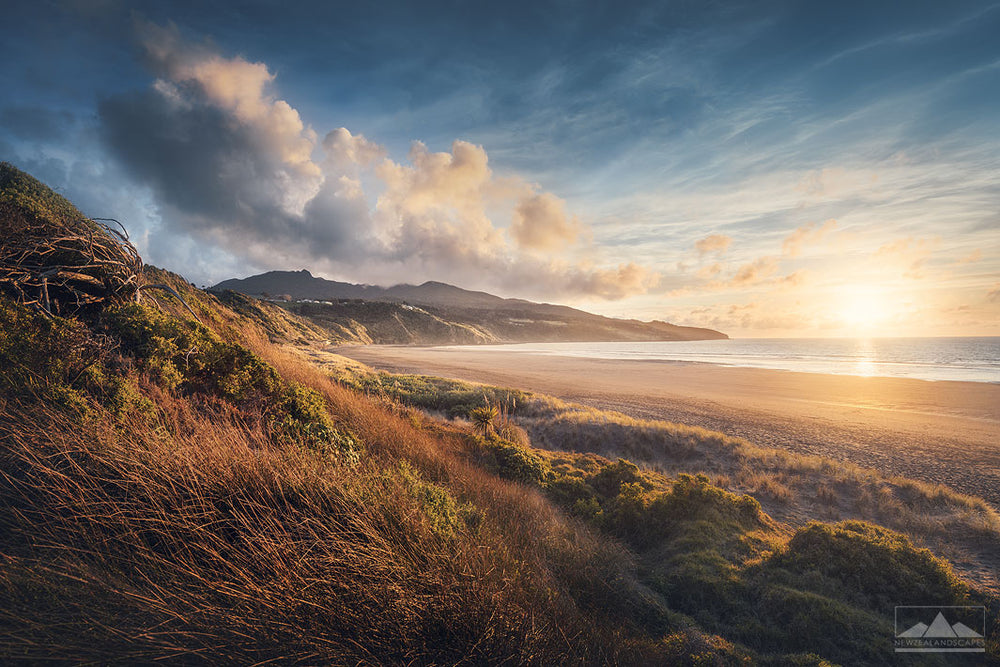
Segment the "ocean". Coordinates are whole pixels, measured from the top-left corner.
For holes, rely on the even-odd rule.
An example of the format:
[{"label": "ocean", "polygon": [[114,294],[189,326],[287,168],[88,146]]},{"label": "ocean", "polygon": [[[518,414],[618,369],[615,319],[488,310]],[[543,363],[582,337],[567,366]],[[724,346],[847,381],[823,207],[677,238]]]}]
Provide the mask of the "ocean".
[{"label": "ocean", "polygon": [[888,338],[737,339],[683,342],[621,342],[516,344],[473,347],[478,350],[508,350],[538,354],[607,359],[673,361],[805,372],[874,377],[911,378],[934,381],[961,381],[1000,383],[1000,337]]}]

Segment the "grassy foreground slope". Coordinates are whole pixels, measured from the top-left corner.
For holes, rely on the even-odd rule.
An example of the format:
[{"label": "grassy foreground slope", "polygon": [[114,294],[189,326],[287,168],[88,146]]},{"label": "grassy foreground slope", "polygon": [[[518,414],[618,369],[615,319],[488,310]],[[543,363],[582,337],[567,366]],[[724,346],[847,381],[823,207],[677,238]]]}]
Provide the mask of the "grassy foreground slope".
[{"label": "grassy foreground slope", "polygon": [[902,477],[891,477],[841,461],[755,446],[749,442],[705,429],[661,421],[635,419],[622,414],[569,403],[548,396],[434,377],[378,373],[360,363],[324,350],[299,350],[348,385],[375,396],[382,396],[450,418],[464,418],[487,400],[501,405],[508,401],[516,406],[507,420],[524,430],[523,441],[549,453],[545,456],[560,458],[563,453],[588,452],[612,459],[624,458],[671,477],[682,473],[706,475],[715,484],[732,492],[752,494],[771,516],[794,527],[813,520],[865,519],[904,533],[916,542],[953,561],[962,574],[979,586],[1000,593],[1000,514],[984,499],[958,493],[949,488]]},{"label": "grassy foreground slope", "polygon": [[253,304],[231,307],[166,272],[147,268],[147,281],[171,284],[203,321],[196,323],[173,296],[107,308],[80,320],[52,317],[0,295],[0,662],[171,662],[205,664],[747,664],[892,663],[893,604],[988,604],[991,623],[997,618],[996,601],[957,578],[948,564],[898,533],[865,522],[813,523],[793,531],[767,514],[752,496],[722,490],[707,477],[659,472],[594,454],[547,453],[475,397],[458,414],[478,419],[480,433],[467,424],[436,420],[393,399],[390,391],[359,392],[283,351],[270,341],[312,336],[303,322],[247,313]]}]

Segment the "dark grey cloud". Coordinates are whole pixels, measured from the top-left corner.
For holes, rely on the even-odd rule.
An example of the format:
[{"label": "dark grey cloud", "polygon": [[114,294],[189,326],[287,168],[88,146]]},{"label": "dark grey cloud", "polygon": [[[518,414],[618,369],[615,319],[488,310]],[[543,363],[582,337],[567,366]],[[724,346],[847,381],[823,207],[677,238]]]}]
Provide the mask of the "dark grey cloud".
[{"label": "dark grey cloud", "polygon": [[288,210],[290,176],[287,167],[266,144],[256,128],[237,122],[230,113],[205,103],[194,90],[183,103],[174,103],[155,90],[108,98],[98,105],[102,132],[108,150],[142,183],[150,187],[164,212],[164,224],[177,230],[217,239],[224,236],[235,250],[248,243],[294,245],[307,255],[329,257],[348,253],[360,211],[327,190],[312,198],[301,214]]}]

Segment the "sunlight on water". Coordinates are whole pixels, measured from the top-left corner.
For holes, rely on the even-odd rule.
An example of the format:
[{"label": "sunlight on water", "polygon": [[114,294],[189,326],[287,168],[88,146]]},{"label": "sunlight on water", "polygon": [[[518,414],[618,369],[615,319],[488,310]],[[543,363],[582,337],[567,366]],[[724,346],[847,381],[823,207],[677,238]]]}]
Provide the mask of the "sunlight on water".
[{"label": "sunlight on water", "polygon": [[877,360],[875,346],[870,338],[857,340],[858,354],[862,357],[856,363],[853,371],[848,374],[866,377],[875,377],[878,373]]},{"label": "sunlight on water", "polygon": [[707,363],[720,365],[868,377],[896,377],[922,379],[1000,383],[1000,337],[973,338],[870,338],[846,339],[744,339],[662,342],[555,343],[478,346],[469,349],[519,351],[534,354],[640,361]]},{"label": "sunlight on water", "polygon": [[855,365],[854,370],[855,371],[849,374],[865,377],[873,377],[877,375],[877,368],[875,362],[872,360],[860,360]]}]

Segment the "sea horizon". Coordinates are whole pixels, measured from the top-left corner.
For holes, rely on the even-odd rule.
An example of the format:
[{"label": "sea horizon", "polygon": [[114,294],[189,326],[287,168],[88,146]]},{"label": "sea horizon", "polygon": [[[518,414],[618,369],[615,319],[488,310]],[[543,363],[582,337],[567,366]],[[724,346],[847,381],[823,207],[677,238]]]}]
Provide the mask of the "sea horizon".
[{"label": "sea horizon", "polygon": [[505,350],[534,354],[601,359],[711,364],[715,365],[863,377],[909,378],[930,381],[958,381],[1000,384],[1000,336],[981,336],[969,337],[947,336],[915,337],[744,338],[692,341],[579,342],[497,344],[485,346],[458,346],[467,349]]}]

